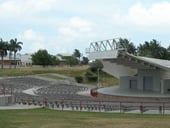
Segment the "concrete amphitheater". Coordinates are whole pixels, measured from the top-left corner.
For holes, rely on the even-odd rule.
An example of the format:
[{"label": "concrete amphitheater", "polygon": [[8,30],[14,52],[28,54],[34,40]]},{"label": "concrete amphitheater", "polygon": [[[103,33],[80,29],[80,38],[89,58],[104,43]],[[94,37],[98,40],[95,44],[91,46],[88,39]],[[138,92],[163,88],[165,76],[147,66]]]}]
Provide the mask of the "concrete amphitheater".
[{"label": "concrete amphitheater", "polygon": [[120,86],[118,87],[111,87],[107,89],[106,88],[98,90],[101,96],[102,95],[113,97],[117,96],[118,97],[127,97],[128,99],[132,98],[132,99],[136,98],[140,99],[141,98],[146,99],[148,98],[166,100],[170,98],[170,61],[168,60],[158,59],[149,57],[137,56],[128,53],[126,46],[119,42],[119,39],[109,39],[107,40],[92,42],[87,50],[87,52],[89,55],[89,59],[92,60],[99,60],[104,65],[103,70],[109,74],[119,79],[119,82]]},{"label": "concrete amphitheater", "polygon": [[[132,103],[132,101],[125,98],[111,97],[92,97],[90,94],[91,86],[79,84],[74,81],[69,79],[63,80],[58,80],[43,78],[39,76],[35,75],[36,76],[13,77],[5,78],[0,80],[0,85],[5,85],[5,97],[9,96],[14,97],[12,101],[0,106],[0,109],[27,109],[44,107],[55,110],[66,110],[77,111],[100,112],[106,112],[113,113],[111,112],[136,113],[143,113],[166,114],[170,113],[170,105],[168,102],[152,101],[146,101],[141,99],[141,101],[134,99]],[[12,94],[11,92],[12,89]]]},{"label": "concrete amphitheater", "polygon": [[1,106],[8,105],[10,105],[14,103],[25,105],[32,105],[46,107],[50,107],[48,106],[55,103],[56,107],[57,106],[56,102],[57,103],[65,101],[70,102],[73,104],[81,101],[93,101],[104,100],[107,98],[100,98],[92,97],[90,94],[91,86],[79,84],[74,81],[69,79],[63,80],[57,80],[45,78],[36,75],[34,76],[14,77],[4,78],[0,80],[0,85],[6,86],[4,87],[6,88],[1,88],[1,90],[5,90],[5,94],[4,91],[1,91],[1,94],[5,97],[9,96],[13,98],[13,100],[12,101],[5,104],[1,104]]}]

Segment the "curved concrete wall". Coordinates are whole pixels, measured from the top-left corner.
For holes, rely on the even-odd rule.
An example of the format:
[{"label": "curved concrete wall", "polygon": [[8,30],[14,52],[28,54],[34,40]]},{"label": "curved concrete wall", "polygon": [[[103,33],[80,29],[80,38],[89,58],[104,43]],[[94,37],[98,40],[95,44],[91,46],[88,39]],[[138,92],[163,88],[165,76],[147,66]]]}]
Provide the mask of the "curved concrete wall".
[{"label": "curved concrete wall", "polygon": [[100,60],[102,63],[104,67],[103,70],[104,71],[110,74],[111,75],[117,77],[115,78],[120,78],[120,76],[135,76],[133,75],[137,74],[137,69],[133,69],[128,67],[126,67],[122,65],[118,65],[115,63],[109,62],[111,61]]}]

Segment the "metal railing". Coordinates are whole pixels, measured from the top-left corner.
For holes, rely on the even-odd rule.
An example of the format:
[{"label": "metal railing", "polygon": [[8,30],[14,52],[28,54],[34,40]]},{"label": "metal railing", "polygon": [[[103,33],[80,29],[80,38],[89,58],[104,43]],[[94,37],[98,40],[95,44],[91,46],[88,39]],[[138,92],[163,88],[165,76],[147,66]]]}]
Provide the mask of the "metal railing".
[{"label": "metal railing", "polygon": [[144,113],[151,114],[169,114],[170,112],[170,103],[168,102],[132,102],[118,101],[114,101],[96,100],[91,100],[73,99],[49,99],[45,98],[41,101],[37,101],[27,98],[29,99],[24,99],[20,100],[18,99],[17,98],[16,103],[27,105],[38,105],[47,108],[51,109],[60,110],[65,111],[63,110],[79,111],[98,112],[121,113],[133,113],[146,114]]},{"label": "metal railing", "polygon": [[125,50],[125,52],[127,48],[125,47],[127,46],[123,46],[125,45],[119,42],[119,38],[114,38],[116,39],[110,39],[99,41],[91,42],[89,48],[86,49],[86,53],[97,52],[107,51],[118,50]]}]

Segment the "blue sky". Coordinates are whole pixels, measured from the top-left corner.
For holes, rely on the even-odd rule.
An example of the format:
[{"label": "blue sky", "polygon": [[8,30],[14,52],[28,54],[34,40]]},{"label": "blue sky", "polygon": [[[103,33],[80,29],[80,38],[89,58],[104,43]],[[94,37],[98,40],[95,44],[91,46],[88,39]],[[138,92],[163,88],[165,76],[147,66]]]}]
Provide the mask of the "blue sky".
[{"label": "blue sky", "polygon": [[47,49],[51,54],[64,53],[73,53],[74,49],[78,49],[84,53],[86,48],[88,47],[91,41],[95,41],[108,39],[121,37],[126,38],[133,42],[136,45],[142,44],[145,41],[149,41],[153,39],[160,41],[162,46],[167,47],[170,45],[170,0],[0,0],[0,37],[4,40],[9,40],[12,38],[16,38],[24,43],[21,53],[33,53],[40,49]]}]

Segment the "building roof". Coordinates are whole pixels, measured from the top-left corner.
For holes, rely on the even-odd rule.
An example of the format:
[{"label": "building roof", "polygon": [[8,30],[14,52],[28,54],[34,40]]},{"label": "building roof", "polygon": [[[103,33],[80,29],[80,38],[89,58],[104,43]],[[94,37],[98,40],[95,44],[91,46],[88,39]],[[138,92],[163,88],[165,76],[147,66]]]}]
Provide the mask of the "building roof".
[{"label": "building roof", "polygon": [[127,48],[117,40],[120,40],[116,38],[117,39],[111,39],[100,41],[91,42],[89,48],[85,50],[89,55],[89,59],[92,60],[96,59],[103,60],[108,60],[114,63],[126,66],[131,68],[138,69],[157,69],[170,70],[170,62],[169,60],[165,60],[152,58],[139,56],[135,56],[127,52]]},{"label": "building roof", "polygon": [[[166,70],[170,70],[170,61],[168,60],[159,59],[146,57],[139,56],[135,56],[126,52],[124,53],[119,53],[117,58],[118,60],[122,60],[122,63],[122,64],[125,63],[124,65],[126,65],[133,68],[139,67],[139,69],[141,65],[141,68],[157,68]],[[119,63],[121,62],[121,61],[116,61]]]}]

